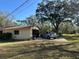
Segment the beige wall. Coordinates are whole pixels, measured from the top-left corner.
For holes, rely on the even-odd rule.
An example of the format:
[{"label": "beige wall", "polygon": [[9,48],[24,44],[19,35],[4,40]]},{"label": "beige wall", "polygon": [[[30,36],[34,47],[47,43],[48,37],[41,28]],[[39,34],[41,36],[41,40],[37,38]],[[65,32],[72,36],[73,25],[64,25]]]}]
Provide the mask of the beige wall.
[{"label": "beige wall", "polygon": [[13,34],[13,39],[27,39],[32,38],[32,29],[21,29],[20,31],[19,29],[19,34],[17,35],[14,34],[14,30],[6,30],[2,31],[6,33],[7,32],[9,32]]},{"label": "beige wall", "polygon": [[14,38],[17,39],[27,39],[32,38],[32,32],[29,28],[29,30],[19,30],[19,35],[14,35]]}]

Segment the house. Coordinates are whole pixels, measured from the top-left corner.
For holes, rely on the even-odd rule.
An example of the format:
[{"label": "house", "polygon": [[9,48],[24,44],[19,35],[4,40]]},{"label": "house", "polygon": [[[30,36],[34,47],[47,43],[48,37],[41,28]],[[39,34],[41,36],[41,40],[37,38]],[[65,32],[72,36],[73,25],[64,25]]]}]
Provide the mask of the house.
[{"label": "house", "polygon": [[2,33],[12,33],[12,38],[15,39],[29,39],[33,37],[35,35],[39,35],[39,29],[37,27],[29,26],[15,26],[17,27],[12,27],[4,28],[1,30],[0,31]]}]

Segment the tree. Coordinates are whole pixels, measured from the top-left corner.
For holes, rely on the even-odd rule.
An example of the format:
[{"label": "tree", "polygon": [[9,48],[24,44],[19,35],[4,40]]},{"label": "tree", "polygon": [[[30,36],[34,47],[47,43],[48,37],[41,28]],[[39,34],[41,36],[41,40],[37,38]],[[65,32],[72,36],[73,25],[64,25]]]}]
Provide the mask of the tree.
[{"label": "tree", "polygon": [[45,21],[42,25],[40,32],[42,35],[42,33],[51,32],[52,31],[52,27],[49,21]]},{"label": "tree", "polygon": [[[58,28],[60,24],[60,23],[64,21],[64,18],[72,18],[74,14],[76,14],[78,12],[79,8],[75,8],[79,6],[79,2],[78,4],[79,1],[77,0],[43,0],[42,2],[38,4],[38,7],[36,11],[36,15],[39,21],[42,23],[48,20],[52,23],[52,27],[53,26],[55,30],[54,31],[58,33],[59,28]],[[71,19],[71,21],[72,21],[72,20]]]},{"label": "tree", "polygon": [[42,23],[38,21],[36,16],[34,15],[27,18],[27,25],[35,26],[39,28],[40,34],[47,32],[53,31],[52,30],[52,29],[51,25],[49,21],[44,21],[46,22]]},{"label": "tree", "polygon": [[75,15],[74,18],[75,19],[74,24],[78,26],[79,26],[79,15]]},{"label": "tree", "polygon": [[27,25],[36,26],[37,26],[38,21],[35,15],[33,15],[31,16],[26,19],[27,21]]},{"label": "tree", "polygon": [[69,19],[68,21],[68,17],[67,20],[66,20],[62,22],[61,23],[59,26],[59,33],[65,33],[66,34],[75,33],[75,28],[71,21]]},{"label": "tree", "polygon": [[17,26],[23,26],[27,25],[27,21],[25,20],[15,20],[13,21],[16,25]]},{"label": "tree", "polygon": [[0,27],[5,27],[14,26],[16,25],[12,22],[13,18],[11,15],[11,17],[7,17],[6,19],[7,13],[3,12],[0,12]]}]

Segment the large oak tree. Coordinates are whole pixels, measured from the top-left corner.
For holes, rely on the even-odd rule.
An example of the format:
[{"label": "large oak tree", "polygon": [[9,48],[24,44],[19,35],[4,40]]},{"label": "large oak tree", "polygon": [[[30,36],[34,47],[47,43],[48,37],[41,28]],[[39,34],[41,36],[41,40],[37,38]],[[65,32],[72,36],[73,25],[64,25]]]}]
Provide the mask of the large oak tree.
[{"label": "large oak tree", "polygon": [[[77,14],[79,10],[79,1],[77,0],[43,0],[42,2],[38,4],[38,7],[36,11],[36,15],[40,23],[41,22],[42,23],[48,20],[52,23],[52,27],[54,27],[55,32],[59,33],[58,32],[59,28],[58,28],[61,22],[65,20],[64,18],[73,18],[74,14]],[[71,19],[71,21],[72,21],[72,20]]]}]

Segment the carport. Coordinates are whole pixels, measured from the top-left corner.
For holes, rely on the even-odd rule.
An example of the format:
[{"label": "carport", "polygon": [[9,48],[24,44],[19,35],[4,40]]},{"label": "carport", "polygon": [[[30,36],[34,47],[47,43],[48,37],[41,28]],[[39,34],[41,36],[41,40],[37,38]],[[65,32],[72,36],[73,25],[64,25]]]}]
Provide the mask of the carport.
[{"label": "carport", "polygon": [[32,30],[32,37],[34,38],[38,38],[39,36],[39,29],[37,27],[33,27]]}]

